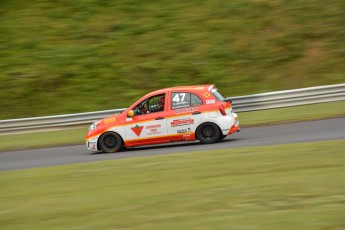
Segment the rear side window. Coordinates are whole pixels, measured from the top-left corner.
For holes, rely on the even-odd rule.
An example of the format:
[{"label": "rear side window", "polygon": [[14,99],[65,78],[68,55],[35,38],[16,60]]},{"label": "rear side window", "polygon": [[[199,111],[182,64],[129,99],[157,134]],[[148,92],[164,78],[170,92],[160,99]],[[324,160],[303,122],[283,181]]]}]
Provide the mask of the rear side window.
[{"label": "rear side window", "polygon": [[179,92],[177,93],[172,93],[171,106],[172,109],[184,108],[185,107],[195,106],[202,105],[202,100],[197,95],[189,93]]},{"label": "rear side window", "polygon": [[191,94],[191,106],[195,106],[202,105],[202,101],[201,98],[194,94]]}]

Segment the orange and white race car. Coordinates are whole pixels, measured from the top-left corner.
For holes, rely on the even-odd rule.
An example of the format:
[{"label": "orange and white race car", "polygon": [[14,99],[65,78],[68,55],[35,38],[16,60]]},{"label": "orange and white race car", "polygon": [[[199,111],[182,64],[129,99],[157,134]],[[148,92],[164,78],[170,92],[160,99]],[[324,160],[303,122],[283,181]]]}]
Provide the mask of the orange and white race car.
[{"label": "orange and white race car", "polygon": [[86,136],[86,145],[88,150],[93,151],[115,152],[128,147],[132,147],[177,142],[181,142],[198,140],[202,143],[208,144],[218,142],[228,135],[240,130],[238,115],[232,111],[231,101],[225,99],[218,91],[214,85],[200,85],[198,86],[187,86],[167,88],[155,91],[146,95],[136,102],[122,113],[113,115],[96,122],[91,125]]}]

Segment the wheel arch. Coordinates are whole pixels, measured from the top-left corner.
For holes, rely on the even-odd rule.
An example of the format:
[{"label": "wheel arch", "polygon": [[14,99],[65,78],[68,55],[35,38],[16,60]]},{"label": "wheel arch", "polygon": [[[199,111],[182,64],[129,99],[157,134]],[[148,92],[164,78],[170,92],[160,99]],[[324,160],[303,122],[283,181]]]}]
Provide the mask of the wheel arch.
[{"label": "wheel arch", "polygon": [[125,144],[123,143],[125,143],[123,138],[121,134],[119,132],[111,131],[105,131],[107,132],[103,132],[99,137],[97,141],[97,149],[99,150],[104,150],[102,149],[101,149],[100,142],[101,138],[102,139],[101,137],[107,134],[112,133],[119,135],[122,141],[123,147]]},{"label": "wheel arch", "polygon": [[212,124],[216,125],[220,132],[221,132],[221,130],[219,126],[216,122],[210,121],[207,121],[200,123],[195,130],[194,136],[195,134],[195,139],[198,140],[198,136],[197,134],[199,130],[203,125]]}]

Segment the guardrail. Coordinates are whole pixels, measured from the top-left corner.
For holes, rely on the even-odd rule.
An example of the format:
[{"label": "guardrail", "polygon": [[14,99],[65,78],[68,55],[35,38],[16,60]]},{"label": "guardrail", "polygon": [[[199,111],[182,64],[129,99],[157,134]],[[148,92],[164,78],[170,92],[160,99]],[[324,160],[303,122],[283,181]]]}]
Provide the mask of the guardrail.
[{"label": "guardrail", "polygon": [[[233,108],[235,112],[243,112],[257,110],[277,108],[301,105],[334,101],[345,100],[345,84],[336,84],[338,85],[333,85],[305,88],[257,94],[245,96],[231,97],[226,98],[232,100]],[[95,121],[100,119],[125,110],[126,108],[109,110],[83,113],[62,115],[28,118],[18,119],[0,120],[0,133],[17,132],[27,131],[31,132],[54,128],[64,128],[70,126],[86,124],[90,124]]]},{"label": "guardrail", "polygon": [[305,88],[290,90],[280,91],[236,97],[229,97],[233,102],[233,107],[236,112],[243,112],[257,110],[277,108],[310,104],[343,100],[345,100],[345,84],[338,84],[334,85],[322,86]]}]

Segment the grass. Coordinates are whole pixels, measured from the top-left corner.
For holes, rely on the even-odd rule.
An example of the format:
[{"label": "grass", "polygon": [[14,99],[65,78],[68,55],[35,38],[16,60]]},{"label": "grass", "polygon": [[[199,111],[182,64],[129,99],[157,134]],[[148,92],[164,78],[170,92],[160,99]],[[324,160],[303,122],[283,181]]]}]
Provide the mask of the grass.
[{"label": "grass", "polygon": [[326,1],[320,0],[302,1],[298,0],[282,1],[264,0],[204,1],[159,1],[125,0],[111,1],[107,0],[37,1],[3,0],[0,4],[0,80],[1,84],[0,97],[0,119],[40,116],[102,110],[124,107],[150,91],[168,86],[213,83],[227,96],[233,96],[320,85],[340,83],[344,83],[345,61],[344,1],[335,0]]},{"label": "grass", "polygon": [[[334,102],[300,106],[276,109],[257,111],[239,113],[241,127],[275,124],[311,120],[341,116],[345,116],[345,101],[337,101],[339,102]],[[4,135],[0,136],[0,151],[15,149],[19,149],[65,145],[76,144],[83,144],[85,139],[84,140],[88,126],[66,130],[44,132],[38,133],[20,134]]]},{"label": "grass", "polygon": [[80,144],[84,144],[86,134],[89,126],[84,126],[86,127],[70,128],[72,129],[53,131],[49,131],[33,133],[14,134],[6,135],[0,135],[0,150],[23,149],[43,147],[56,146],[65,145]]},{"label": "grass", "polygon": [[345,101],[343,101],[315,104],[275,109],[246,112],[239,113],[241,124],[244,126],[251,126],[264,125],[285,123],[302,121],[322,119],[326,118],[335,117],[345,117]]},{"label": "grass", "polygon": [[2,190],[0,194],[0,225],[5,229],[172,229],[289,229],[302,230],[343,229],[345,225],[344,215],[345,211],[345,140],[322,142],[220,150],[209,152],[191,152],[141,158],[132,158],[71,165],[4,172],[0,173],[0,182]]}]

